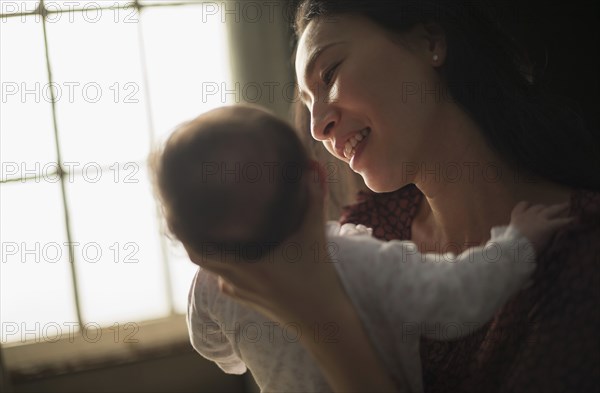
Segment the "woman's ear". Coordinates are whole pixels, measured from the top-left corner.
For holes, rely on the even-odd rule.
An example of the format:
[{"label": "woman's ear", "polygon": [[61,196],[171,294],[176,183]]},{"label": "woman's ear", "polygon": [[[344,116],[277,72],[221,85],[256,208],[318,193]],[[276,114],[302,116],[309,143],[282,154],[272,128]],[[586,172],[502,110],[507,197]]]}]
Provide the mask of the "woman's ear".
[{"label": "woman's ear", "polygon": [[417,24],[408,32],[399,37],[402,43],[426,62],[434,67],[438,67],[444,64],[447,54],[446,36],[444,30],[438,23],[431,21],[432,22],[421,23]]},{"label": "woman's ear", "polygon": [[447,53],[447,48],[445,32],[441,26],[435,22],[428,22],[423,24],[424,36],[428,44],[428,53],[432,66],[438,67],[444,64]]}]

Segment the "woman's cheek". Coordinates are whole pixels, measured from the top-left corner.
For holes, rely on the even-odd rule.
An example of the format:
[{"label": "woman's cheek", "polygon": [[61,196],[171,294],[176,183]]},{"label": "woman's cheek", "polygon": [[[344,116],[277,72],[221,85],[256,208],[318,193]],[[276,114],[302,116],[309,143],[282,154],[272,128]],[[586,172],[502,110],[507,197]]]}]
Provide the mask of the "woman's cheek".
[{"label": "woman's cheek", "polygon": [[368,92],[364,88],[362,89],[355,83],[340,80],[339,83],[335,83],[335,87],[332,91],[332,98],[341,107],[345,110],[360,118],[366,116],[368,100],[367,96]]},{"label": "woman's cheek", "polygon": [[330,140],[326,140],[324,141],[323,142],[324,146],[328,152],[332,155],[337,158],[337,155],[334,148],[333,149],[333,145]]},{"label": "woman's cheek", "polygon": [[338,103],[340,102],[341,92],[343,90],[340,85],[340,82],[336,80],[332,85],[331,87],[327,93],[328,102],[333,103]]}]

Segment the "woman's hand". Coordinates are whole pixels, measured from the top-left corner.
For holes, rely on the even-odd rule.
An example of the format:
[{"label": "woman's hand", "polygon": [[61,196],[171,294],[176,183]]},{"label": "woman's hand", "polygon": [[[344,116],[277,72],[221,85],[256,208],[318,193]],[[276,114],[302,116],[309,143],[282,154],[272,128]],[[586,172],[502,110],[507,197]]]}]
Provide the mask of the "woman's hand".
[{"label": "woman's hand", "polygon": [[[272,320],[285,324],[293,323],[301,329],[300,340],[315,359],[333,391],[339,392],[366,391],[394,392],[396,387],[372,346],[355,309],[345,292],[327,252],[323,206],[324,187],[318,179],[323,179],[320,170],[315,166],[305,178],[309,192],[309,208],[301,228],[272,253],[257,261],[246,262],[231,255],[217,259],[195,254],[188,249],[192,261],[219,276],[220,289],[228,295],[265,315]],[[314,330],[333,326],[335,334],[330,340],[319,340]],[[292,260],[285,254],[285,250],[299,250],[301,257]]]}]

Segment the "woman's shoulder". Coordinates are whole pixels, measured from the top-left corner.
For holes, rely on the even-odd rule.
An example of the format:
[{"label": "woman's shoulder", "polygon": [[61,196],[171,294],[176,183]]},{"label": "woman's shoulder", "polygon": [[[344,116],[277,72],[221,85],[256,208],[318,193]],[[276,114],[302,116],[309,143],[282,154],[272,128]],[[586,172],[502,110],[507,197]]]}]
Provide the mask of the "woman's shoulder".
[{"label": "woman's shoulder", "polygon": [[[556,255],[563,253],[571,256],[567,258],[572,260],[574,255],[587,260],[588,256],[592,257],[600,255],[600,243],[596,240],[600,234],[600,192],[579,189],[572,191],[570,201],[571,205],[569,215],[575,218],[575,220],[559,231],[556,235],[551,245],[547,249],[547,253]],[[566,255],[559,260],[567,257]]]},{"label": "woman's shoulder", "polygon": [[577,224],[584,227],[593,226],[600,227],[600,191],[593,191],[581,189],[573,190],[571,197],[571,209],[572,215],[576,215],[578,217]]},{"label": "woman's shoulder", "polygon": [[[552,243],[539,257],[538,268],[532,277],[534,284],[520,295],[500,313],[498,321],[500,328],[512,329],[516,325],[522,324],[531,342],[521,343],[517,350],[523,361],[513,365],[521,372],[508,376],[505,388],[528,389],[531,385],[541,389],[572,390],[587,390],[599,381],[594,373],[594,354],[588,350],[600,344],[597,333],[600,323],[597,311],[600,303],[598,259],[600,252],[600,192],[576,190],[572,193],[570,215],[576,217],[575,221],[557,233]],[[530,377],[523,377],[524,370]]]},{"label": "woman's shoulder", "polygon": [[[597,279],[597,262],[600,255],[600,214],[600,192],[584,190],[574,190],[571,195],[571,206],[569,216],[576,217],[574,221],[559,231],[552,242],[540,257],[540,263],[538,263],[538,273],[540,278],[550,276],[560,281],[564,280],[568,285],[572,285],[574,279],[583,287],[584,282]],[[540,281],[548,281],[544,279]]]},{"label": "woman's shoulder", "polygon": [[416,213],[423,196],[420,190],[414,184],[410,184],[396,191],[387,193],[377,193],[370,191],[360,191],[357,196],[356,202],[352,204],[343,207],[340,222],[343,224],[347,223],[360,224],[373,229],[373,236],[380,239],[391,240],[397,239],[402,240],[406,240],[410,239],[410,229],[412,221]]},{"label": "woman's shoulder", "polygon": [[425,391],[446,391],[450,390],[471,391],[589,391],[598,386],[597,353],[590,349],[600,346],[598,332],[600,321],[597,310],[600,304],[598,257],[600,253],[600,192],[576,190],[571,193],[571,210],[569,214],[577,219],[558,232],[552,242],[539,256],[536,270],[532,277],[532,284],[519,293],[500,309],[489,324],[475,334],[455,342],[436,342],[425,339],[422,343],[422,355],[424,370]]}]

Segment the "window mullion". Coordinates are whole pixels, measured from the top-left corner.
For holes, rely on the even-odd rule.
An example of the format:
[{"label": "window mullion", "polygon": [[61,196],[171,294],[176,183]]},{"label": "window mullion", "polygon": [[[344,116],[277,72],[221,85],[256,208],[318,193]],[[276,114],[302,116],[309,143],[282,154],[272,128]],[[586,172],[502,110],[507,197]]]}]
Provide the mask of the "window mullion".
[{"label": "window mullion", "polygon": [[[56,99],[54,89],[49,89],[51,96],[51,109],[53,125],[56,156],[61,189],[61,194],[63,206],[66,235],[67,241],[69,246],[68,250],[74,300],[75,304],[77,317],[80,328],[84,325],[83,322],[79,296],[78,285],[76,270],[76,262],[71,228],[69,210],[66,194],[66,190],[63,165],[59,139],[56,110]],[[44,42],[47,72],[48,76],[48,82],[51,86],[53,81],[51,65],[49,53],[48,41],[46,23],[46,14],[42,12],[42,21]],[[43,0],[40,3],[40,7],[43,7]]]}]

